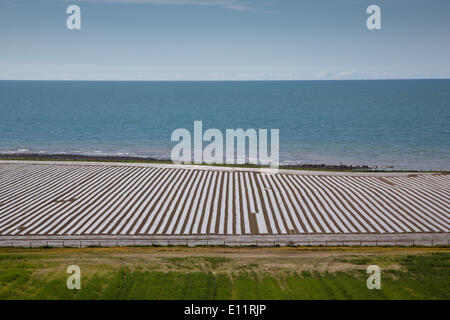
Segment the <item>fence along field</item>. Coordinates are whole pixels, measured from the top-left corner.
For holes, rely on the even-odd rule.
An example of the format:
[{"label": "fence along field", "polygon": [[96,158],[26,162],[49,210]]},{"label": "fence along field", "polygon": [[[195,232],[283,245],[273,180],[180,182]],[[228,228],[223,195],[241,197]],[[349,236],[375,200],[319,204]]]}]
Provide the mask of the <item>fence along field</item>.
[{"label": "fence along field", "polygon": [[236,240],[236,236],[331,235],[434,233],[448,233],[450,226],[450,176],[441,174],[387,175],[360,176],[349,174],[329,175],[279,174],[265,174],[258,171],[191,168],[172,166],[54,163],[1,162],[0,167],[0,239],[15,237],[22,239],[27,236],[112,236],[116,237],[139,236],[231,236]]}]

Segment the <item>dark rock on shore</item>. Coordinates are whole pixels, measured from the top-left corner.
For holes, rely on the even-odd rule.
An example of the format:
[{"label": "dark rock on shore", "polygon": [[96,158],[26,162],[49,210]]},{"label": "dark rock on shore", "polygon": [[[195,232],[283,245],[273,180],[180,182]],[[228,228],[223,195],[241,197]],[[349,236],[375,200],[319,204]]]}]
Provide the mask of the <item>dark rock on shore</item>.
[{"label": "dark rock on shore", "polygon": [[280,166],[281,168],[286,169],[313,169],[334,170],[347,170],[356,171],[361,170],[366,171],[375,170],[378,168],[365,165],[360,166],[346,165],[341,164],[339,165],[335,165],[315,164],[294,164],[290,165],[284,165]]},{"label": "dark rock on shore", "polygon": [[[163,162],[172,163],[170,159],[155,158],[149,157],[124,156],[104,155],[87,155],[65,154],[50,154],[28,153],[0,153],[0,159],[9,160],[35,160],[58,161],[94,161],[117,162]],[[281,169],[308,169],[335,170],[358,171],[374,171],[379,168],[365,165],[360,166],[344,165],[307,164],[290,164],[280,166]]]},{"label": "dark rock on shore", "polygon": [[170,162],[170,159],[160,159],[149,157],[118,156],[98,155],[87,155],[65,154],[46,154],[24,153],[0,153],[0,159],[23,160],[37,160],[60,161],[120,161],[153,162]]}]

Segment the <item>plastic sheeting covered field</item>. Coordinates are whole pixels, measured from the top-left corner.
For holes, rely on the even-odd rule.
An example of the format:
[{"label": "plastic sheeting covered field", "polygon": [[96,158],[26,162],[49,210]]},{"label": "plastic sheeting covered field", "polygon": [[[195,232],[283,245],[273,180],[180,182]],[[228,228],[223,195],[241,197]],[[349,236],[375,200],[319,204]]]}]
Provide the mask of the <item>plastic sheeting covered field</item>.
[{"label": "plastic sheeting covered field", "polygon": [[276,174],[267,174],[254,170],[235,170],[156,165],[130,165],[108,164],[0,162],[0,236],[77,235],[167,235],[234,235],[369,234],[427,233],[450,232],[450,176],[439,174],[380,174],[363,176],[352,174],[300,174],[280,171]]}]

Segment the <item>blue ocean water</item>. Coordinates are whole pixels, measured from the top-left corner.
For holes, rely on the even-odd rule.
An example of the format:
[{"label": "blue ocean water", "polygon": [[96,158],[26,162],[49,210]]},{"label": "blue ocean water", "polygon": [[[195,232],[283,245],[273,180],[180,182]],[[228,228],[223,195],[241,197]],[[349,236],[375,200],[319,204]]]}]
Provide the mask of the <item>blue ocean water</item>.
[{"label": "blue ocean water", "polygon": [[178,128],[185,128],[193,132],[193,121],[203,120],[203,129],[216,128],[225,133],[226,128],[280,128],[280,159],[283,163],[340,164],[391,166],[397,169],[438,170],[450,170],[450,80],[377,80],[373,81],[288,81],[240,82],[103,82],[41,81],[0,81],[0,152],[16,152],[127,155],[169,158],[171,149],[175,144],[170,139],[172,131]]}]

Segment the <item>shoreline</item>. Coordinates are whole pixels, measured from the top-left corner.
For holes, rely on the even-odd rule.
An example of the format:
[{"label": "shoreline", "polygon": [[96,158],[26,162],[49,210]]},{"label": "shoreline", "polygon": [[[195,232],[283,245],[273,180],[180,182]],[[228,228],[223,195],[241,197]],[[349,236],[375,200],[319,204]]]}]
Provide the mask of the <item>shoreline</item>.
[{"label": "shoreline", "polygon": [[[169,164],[175,164],[169,159],[158,158],[150,157],[129,156],[109,155],[94,155],[72,154],[65,154],[59,153],[51,154],[29,153],[0,153],[0,160],[29,161],[58,161],[103,162],[132,163]],[[436,170],[388,170],[390,168],[376,166],[362,165],[349,165],[303,164],[296,164],[280,165],[279,169],[292,170],[334,171],[341,172],[421,172],[444,173],[449,173],[450,171]],[[250,164],[209,164],[203,163],[194,165],[221,167],[248,168],[267,168],[269,167]],[[180,164],[183,165],[193,165],[191,164]]]}]

